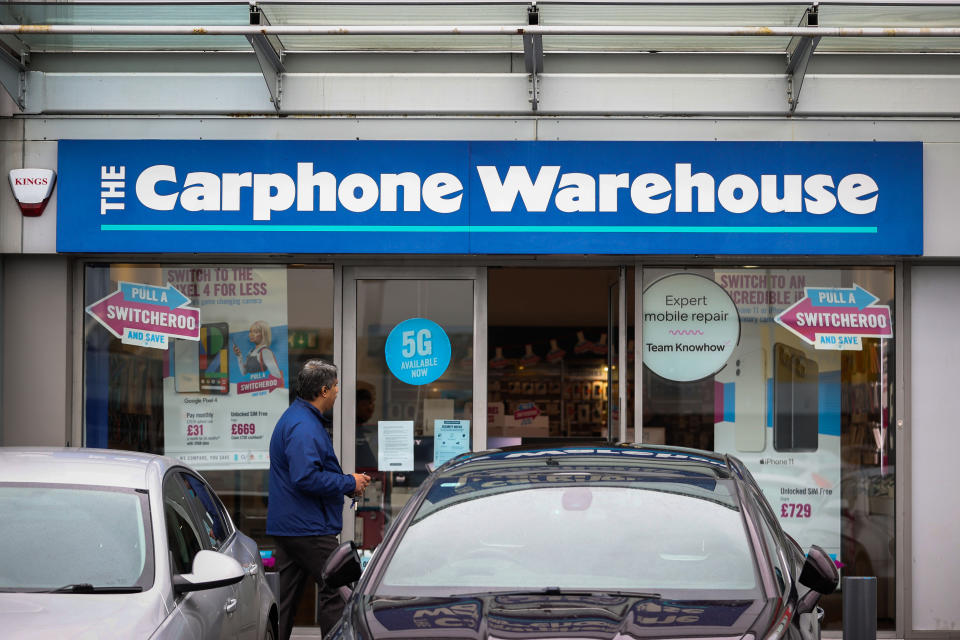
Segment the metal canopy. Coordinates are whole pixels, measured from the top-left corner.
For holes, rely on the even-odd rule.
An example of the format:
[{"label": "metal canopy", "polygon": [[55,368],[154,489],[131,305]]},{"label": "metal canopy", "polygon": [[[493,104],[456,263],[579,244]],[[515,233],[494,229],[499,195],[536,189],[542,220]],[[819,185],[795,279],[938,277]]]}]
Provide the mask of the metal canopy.
[{"label": "metal canopy", "polygon": [[[544,52],[752,52],[785,54],[795,33],[781,29],[800,26],[811,4],[818,7],[819,26],[828,40],[822,43],[825,51],[960,52],[960,37],[906,30],[932,28],[960,28],[960,0],[872,1],[724,0],[524,0],[376,0],[220,2],[77,1],[69,2],[6,2],[0,10],[0,22],[7,26],[30,25],[38,28],[16,35],[33,52],[142,51],[225,51],[250,50],[245,37],[253,32],[225,29],[229,27],[249,27],[251,6],[274,28],[282,52],[373,51],[443,51],[524,52],[522,33],[543,35]],[[530,25],[527,14],[536,6],[539,23]],[[182,27],[186,29],[149,32],[150,27]],[[909,37],[890,37],[889,28]],[[540,27],[542,31],[516,29],[529,26]],[[71,31],[63,27],[90,27]]]},{"label": "metal canopy", "polygon": [[281,111],[286,56],[299,53],[364,52],[463,52],[523,54],[531,110],[538,111],[545,55],[584,53],[750,53],[782,56],[789,112],[796,109],[805,74],[814,52],[849,53],[960,53],[960,0],[826,0],[818,2],[787,0],[537,0],[338,0],[333,2],[263,0],[255,2],[173,0],[165,2],[75,0],[71,2],[7,2],[0,9],[0,39],[11,51],[0,50],[0,78],[9,94],[23,107],[27,55],[40,53],[193,51],[214,52],[255,51],[275,111]]}]

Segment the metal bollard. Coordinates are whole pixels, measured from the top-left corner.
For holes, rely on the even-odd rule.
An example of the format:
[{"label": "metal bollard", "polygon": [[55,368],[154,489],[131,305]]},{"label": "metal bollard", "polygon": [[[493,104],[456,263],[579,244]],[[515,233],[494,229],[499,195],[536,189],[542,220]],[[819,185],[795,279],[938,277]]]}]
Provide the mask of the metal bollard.
[{"label": "metal bollard", "polygon": [[842,581],[843,625],[843,640],[876,640],[877,622],[877,577],[844,577]]}]

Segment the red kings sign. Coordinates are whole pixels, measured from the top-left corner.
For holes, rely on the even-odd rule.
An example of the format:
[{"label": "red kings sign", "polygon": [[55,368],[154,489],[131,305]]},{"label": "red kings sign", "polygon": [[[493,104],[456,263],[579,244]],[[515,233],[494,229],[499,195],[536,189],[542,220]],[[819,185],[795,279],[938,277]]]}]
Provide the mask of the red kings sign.
[{"label": "red kings sign", "polygon": [[52,193],[56,179],[56,175],[54,171],[47,169],[24,168],[10,171],[9,178],[14,197],[17,201],[24,216],[35,217],[41,215]]}]

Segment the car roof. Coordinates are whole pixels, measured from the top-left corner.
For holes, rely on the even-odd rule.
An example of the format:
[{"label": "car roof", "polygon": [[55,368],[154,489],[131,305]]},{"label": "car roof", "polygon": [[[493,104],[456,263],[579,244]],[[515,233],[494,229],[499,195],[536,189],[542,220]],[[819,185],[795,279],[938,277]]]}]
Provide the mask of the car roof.
[{"label": "car roof", "polygon": [[0,447],[0,482],[33,482],[51,484],[86,485],[148,489],[149,471],[152,467],[160,476],[169,468],[179,464],[177,460],[167,457],[136,452],[83,448],[25,447]]},{"label": "car roof", "polygon": [[719,473],[725,475],[733,470],[733,459],[725,454],[695,449],[662,445],[627,444],[569,443],[558,441],[546,444],[527,444],[471,453],[461,454],[448,463],[448,469],[473,466],[507,465],[512,462],[542,458],[581,460],[631,462],[642,462],[645,467],[661,465],[665,466],[679,463],[711,473]]}]

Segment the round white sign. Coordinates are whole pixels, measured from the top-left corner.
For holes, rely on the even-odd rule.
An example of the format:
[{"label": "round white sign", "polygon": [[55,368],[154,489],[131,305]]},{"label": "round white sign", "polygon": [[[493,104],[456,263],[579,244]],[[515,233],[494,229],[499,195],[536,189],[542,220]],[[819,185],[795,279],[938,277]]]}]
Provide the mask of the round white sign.
[{"label": "round white sign", "polygon": [[656,374],[668,380],[681,381],[693,381],[705,378],[722,369],[738,343],[740,335],[740,320],[737,307],[727,292],[711,279],[695,274],[681,273],[666,276],[649,285],[643,294],[643,363]]}]

